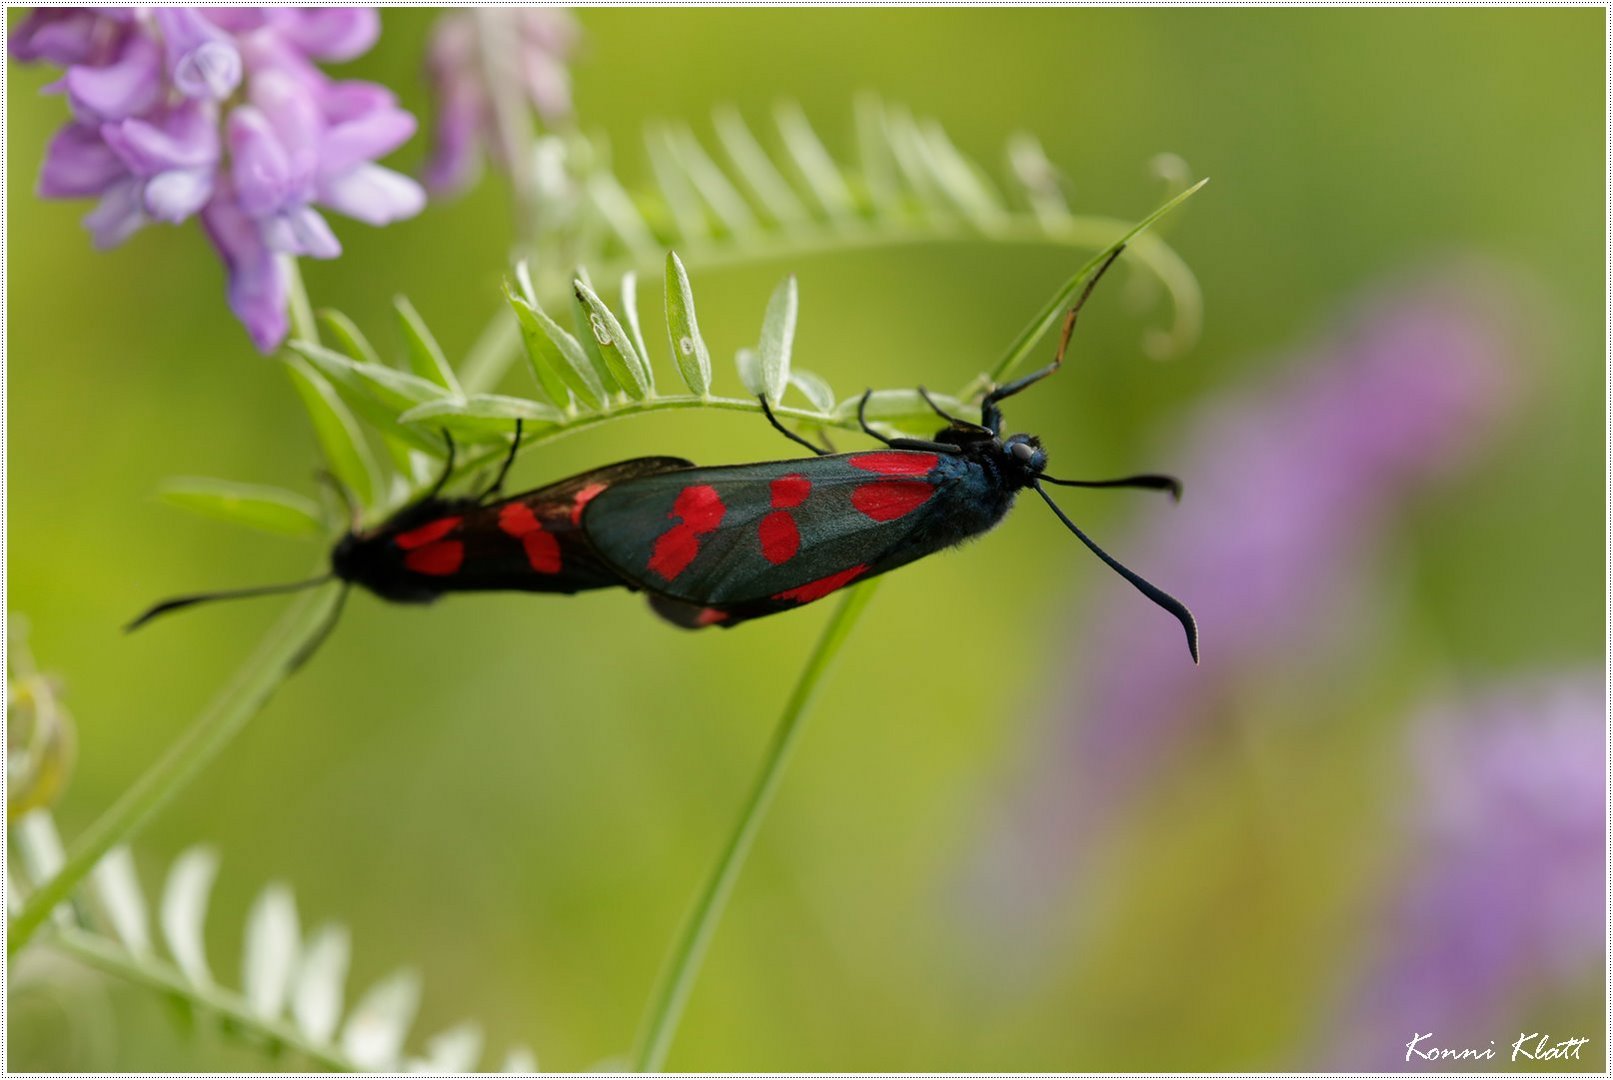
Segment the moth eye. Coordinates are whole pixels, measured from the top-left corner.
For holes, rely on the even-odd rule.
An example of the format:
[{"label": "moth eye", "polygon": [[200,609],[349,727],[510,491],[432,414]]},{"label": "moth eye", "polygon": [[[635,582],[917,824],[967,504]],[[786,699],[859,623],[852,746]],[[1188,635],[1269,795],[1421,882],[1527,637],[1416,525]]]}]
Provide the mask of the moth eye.
[{"label": "moth eye", "polygon": [[1011,447],[1011,451],[1016,458],[1022,462],[1030,462],[1034,456],[1035,450],[1029,443],[1016,443]]}]

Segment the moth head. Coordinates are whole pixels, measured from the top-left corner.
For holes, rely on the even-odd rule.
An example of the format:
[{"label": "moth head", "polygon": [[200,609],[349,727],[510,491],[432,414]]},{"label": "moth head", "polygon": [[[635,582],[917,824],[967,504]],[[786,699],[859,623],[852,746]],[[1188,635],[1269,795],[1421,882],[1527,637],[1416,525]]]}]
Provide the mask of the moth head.
[{"label": "moth head", "polygon": [[1045,468],[1047,463],[1047,454],[1036,436],[1025,434],[1015,434],[1005,441],[1004,450],[1019,468],[1032,475],[1040,474]]}]

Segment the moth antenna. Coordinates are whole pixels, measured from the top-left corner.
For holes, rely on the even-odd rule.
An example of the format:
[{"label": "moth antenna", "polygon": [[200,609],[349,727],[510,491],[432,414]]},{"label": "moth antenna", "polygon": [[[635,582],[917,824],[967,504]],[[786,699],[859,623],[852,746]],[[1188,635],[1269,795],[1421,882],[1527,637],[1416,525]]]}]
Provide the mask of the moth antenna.
[{"label": "moth antenna", "polygon": [[326,583],[333,579],[333,573],[298,582],[198,594],[174,598],[161,602],[146,611],[124,627],[124,632],[130,632],[161,615],[197,604],[219,600],[240,599],[299,591]]},{"label": "moth antenna", "polygon": [[1054,478],[1044,474],[1039,477],[1039,481],[1067,487],[1100,488],[1135,488],[1168,491],[1174,501],[1180,501],[1183,490],[1182,482],[1174,476],[1163,474],[1141,474],[1117,479],[1097,481],[1073,480]]},{"label": "moth antenna", "polygon": [[1039,484],[1033,482],[1032,486],[1063,523],[1095,554],[1153,602],[1176,617],[1185,631],[1189,649],[1195,664],[1199,663],[1198,638],[1198,629],[1193,615],[1183,603],[1153,585],[1110,556],[1082,531],[1062,510]]}]

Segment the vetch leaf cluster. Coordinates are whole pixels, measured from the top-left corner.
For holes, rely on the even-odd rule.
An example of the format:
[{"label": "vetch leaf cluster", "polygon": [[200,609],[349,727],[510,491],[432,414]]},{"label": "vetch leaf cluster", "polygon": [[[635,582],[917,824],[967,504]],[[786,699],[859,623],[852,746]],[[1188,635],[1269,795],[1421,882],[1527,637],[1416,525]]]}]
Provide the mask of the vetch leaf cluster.
[{"label": "vetch leaf cluster", "polygon": [[[221,984],[207,955],[204,925],[220,860],[210,848],[194,847],[183,852],[170,867],[154,912],[162,949],[152,940],[152,911],[127,847],[116,847],[103,857],[79,895],[57,907],[41,943],[114,976],[159,990],[180,1003],[188,1014],[219,1021],[224,1031],[275,1053],[288,1053],[317,1070],[467,1072],[481,1067],[484,1038],[478,1025],[463,1023],[424,1039],[421,1050],[412,1054],[406,1046],[423,991],[418,974],[405,968],[381,979],[347,1005],[351,934],[340,924],[326,923],[305,932],[292,890],[283,883],[269,883],[251,904],[242,936],[239,989]],[[53,820],[46,811],[33,811],[15,825],[8,850],[6,876],[8,905],[15,911],[32,889],[55,874],[62,865],[62,846]],[[529,1049],[514,1045],[503,1058],[505,1071],[533,1071],[536,1063]]]}]

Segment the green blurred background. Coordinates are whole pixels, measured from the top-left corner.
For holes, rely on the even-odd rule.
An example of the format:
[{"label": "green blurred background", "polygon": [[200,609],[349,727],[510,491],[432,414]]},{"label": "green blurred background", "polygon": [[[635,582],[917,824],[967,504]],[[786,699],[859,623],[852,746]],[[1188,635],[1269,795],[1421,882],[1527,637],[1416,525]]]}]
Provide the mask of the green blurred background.
[{"label": "green blurred background", "polygon": [[[735,102],[754,120],[784,96],[800,101],[833,150],[849,149],[852,93],[867,88],[945,122],[962,149],[993,163],[1012,129],[1032,130],[1075,182],[1076,211],[1139,217],[1163,197],[1146,163],[1169,150],[1212,180],[1165,232],[1201,280],[1208,319],[1197,347],[1167,365],[1141,355],[1149,314],[1099,302],[1082,326],[1078,365],[1013,407],[1010,425],[1042,434],[1066,475],[1174,467],[1192,482],[1193,462],[1157,460],[1168,430],[1207,395],[1263,376],[1364,286],[1451,253],[1486,255],[1521,273],[1540,299],[1528,399],[1500,454],[1408,510],[1393,536],[1398,612],[1424,648],[1387,648],[1359,713],[1282,750],[1281,767],[1350,779],[1292,793],[1319,832],[1275,879],[1291,891],[1247,926],[1215,868],[1244,864],[1263,837],[1204,824],[1237,798],[1239,776],[1217,757],[1195,779],[1191,844],[1171,812],[1148,815],[1103,884],[1101,946],[1056,922],[1041,951],[1055,974],[1005,993],[970,945],[970,920],[945,900],[1047,711],[1085,598],[1124,588],[1040,510],[1021,510],[992,538],[888,578],[826,687],[695,991],[669,1066],[707,1071],[1302,1067],[1326,1015],[1328,978],[1357,946],[1317,918],[1384,883],[1357,874],[1398,791],[1379,738],[1434,685],[1599,662],[1602,655],[1603,12],[1581,11],[584,11],[574,94],[583,125],[611,134],[624,177],[645,176],[638,126]],[[624,1054],[670,939],[720,844],[827,605],[726,633],[680,634],[650,617],[635,596],[598,594],[576,599],[488,595],[407,610],[357,596],[324,652],[134,844],[147,886],[183,847],[204,840],[224,858],[208,929],[216,970],[232,982],[246,906],[269,879],[294,885],[305,926],[336,918],[354,928],[353,990],[403,963],[424,973],[421,1032],[475,1018],[494,1047],[526,1040],[547,1069],[584,1069]],[[88,208],[32,196],[43,144],[65,115],[42,70],[8,66],[9,609],[26,617],[40,665],[61,675],[80,732],[80,762],[56,816],[71,839],[181,733],[274,617],[275,601],[221,606],[124,638],[118,626],[153,599],[190,590],[297,578],[317,549],[192,519],[151,497],[165,476],[214,475],[313,490],[314,444],[282,372],[255,354],[223,304],[221,270],[196,229],[147,229],[116,252],[94,254],[77,221]],[[796,358],[840,387],[961,384],[988,363],[1078,262],[1067,250],[950,243],[709,271],[692,263],[703,329],[731,389],[729,357],[754,339],[768,292],[786,272],[801,282]],[[458,356],[495,310],[509,240],[506,194],[491,175],[472,194],[380,231],[336,219],[346,254],[305,271],[316,304],[341,308],[386,342],[391,296],[406,293]],[[169,1022],[157,997],[88,975],[60,991],[12,992],[7,1036],[13,1069],[261,1068],[255,1052]],[[748,415],[673,413],[588,432],[521,460],[517,487],[641,453],[674,453],[711,463],[777,456],[777,437]],[[394,87],[419,116],[430,114],[418,73],[431,11],[387,11],[380,46],[346,70]],[[1601,967],[1561,996],[1556,1026],[1601,1029]],[[1081,499],[1081,520],[1120,554],[1133,499]]]}]

